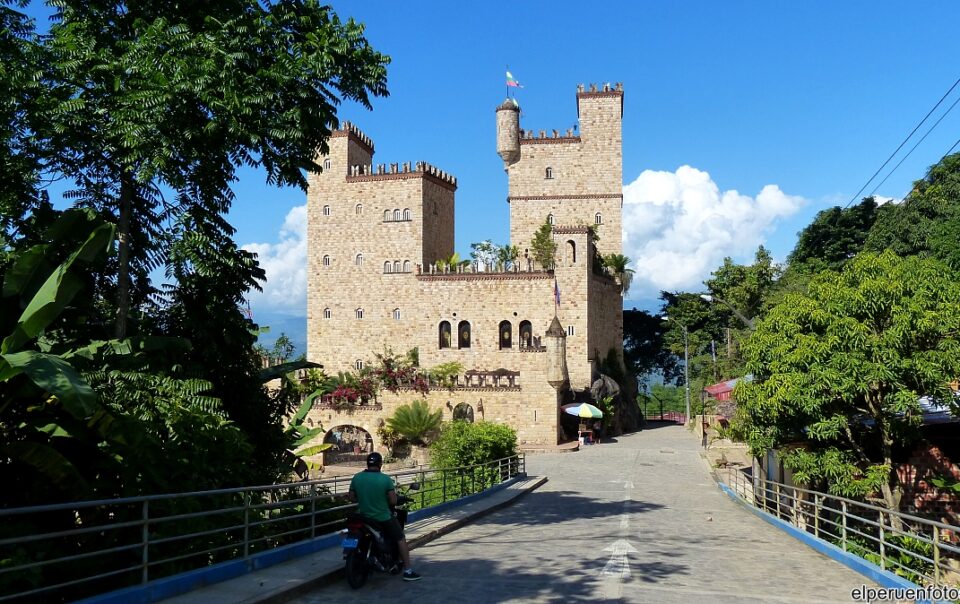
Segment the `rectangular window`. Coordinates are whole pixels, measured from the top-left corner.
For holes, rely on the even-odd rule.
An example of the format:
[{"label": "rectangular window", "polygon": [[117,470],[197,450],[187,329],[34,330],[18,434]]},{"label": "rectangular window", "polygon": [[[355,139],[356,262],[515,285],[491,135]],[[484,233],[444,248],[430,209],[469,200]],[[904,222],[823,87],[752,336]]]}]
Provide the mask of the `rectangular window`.
[{"label": "rectangular window", "polygon": [[572,336],[575,334],[575,330],[574,326],[571,325],[567,327],[567,334],[568,336]]}]

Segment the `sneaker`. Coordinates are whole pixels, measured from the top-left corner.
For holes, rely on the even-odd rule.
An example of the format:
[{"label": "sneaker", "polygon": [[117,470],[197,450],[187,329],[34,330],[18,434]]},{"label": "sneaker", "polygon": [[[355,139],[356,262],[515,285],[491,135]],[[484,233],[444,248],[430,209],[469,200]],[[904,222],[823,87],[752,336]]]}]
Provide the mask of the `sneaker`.
[{"label": "sneaker", "polygon": [[421,575],[417,573],[411,569],[407,569],[409,570],[404,571],[402,576],[404,581],[416,581],[421,579]]}]

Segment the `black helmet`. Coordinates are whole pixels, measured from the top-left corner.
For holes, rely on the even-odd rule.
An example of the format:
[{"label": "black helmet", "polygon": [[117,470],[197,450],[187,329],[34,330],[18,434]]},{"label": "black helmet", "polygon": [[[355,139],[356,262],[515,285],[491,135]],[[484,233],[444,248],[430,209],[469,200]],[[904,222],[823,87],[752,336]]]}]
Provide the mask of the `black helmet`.
[{"label": "black helmet", "polygon": [[383,462],[383,458],[381,454],[377,452],[372,452],[367,456],[366,461],[368,467],[378,467],[382,466]]}]

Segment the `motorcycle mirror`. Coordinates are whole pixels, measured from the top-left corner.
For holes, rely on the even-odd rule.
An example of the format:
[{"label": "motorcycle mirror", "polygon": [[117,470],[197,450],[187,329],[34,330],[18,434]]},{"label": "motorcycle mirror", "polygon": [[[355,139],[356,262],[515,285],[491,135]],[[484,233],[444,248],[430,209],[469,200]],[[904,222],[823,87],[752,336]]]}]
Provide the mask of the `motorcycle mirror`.
[{"label": "motorcycle mirror", "polygon": [[420,488],[420,484],[416,482],[409,484],[409,489],[412,490],[419,490]]}]

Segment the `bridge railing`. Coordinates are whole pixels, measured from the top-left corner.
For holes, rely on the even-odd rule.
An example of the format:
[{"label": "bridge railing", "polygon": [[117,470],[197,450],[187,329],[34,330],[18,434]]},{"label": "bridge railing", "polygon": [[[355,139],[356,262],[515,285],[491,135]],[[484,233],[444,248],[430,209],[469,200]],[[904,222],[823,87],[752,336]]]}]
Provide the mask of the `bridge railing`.
[{"label": "bridge railing", "polygon": [[736,468],[718,469],[721,478],[742,500],[848,552],[859,556],[918,585],[933,587],[955,587],[960,585],[960,534],[957,527],[855,500],[753,476]]},{"label": "bridge railing", "polygon": [[[345,499],[351,476],[330,479],[274,485],[90,501],[0,510],[0,602],[66,602],[233,560],[250,560],[258,554],[279,546],[301,542],[340,530],[354,505]],[[390,473],[401,488],[418,482],[421,488],[410,493],[416,501],[409,508],[414,511],[478,493],[526,472],[523,454],[483,464],[446,469],[423,469]]]}]

